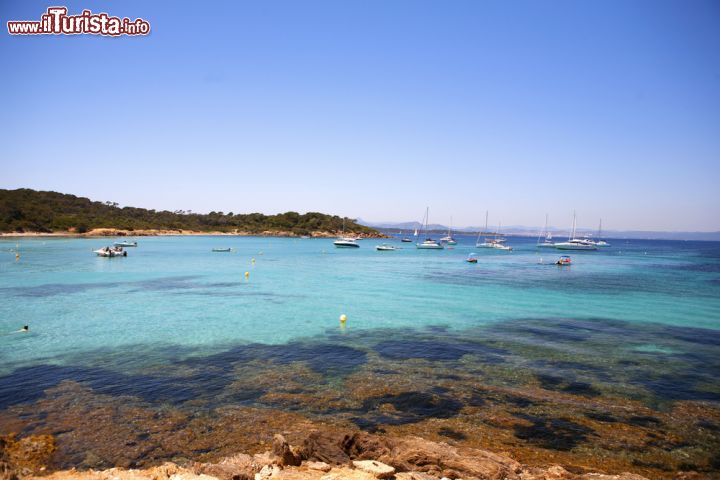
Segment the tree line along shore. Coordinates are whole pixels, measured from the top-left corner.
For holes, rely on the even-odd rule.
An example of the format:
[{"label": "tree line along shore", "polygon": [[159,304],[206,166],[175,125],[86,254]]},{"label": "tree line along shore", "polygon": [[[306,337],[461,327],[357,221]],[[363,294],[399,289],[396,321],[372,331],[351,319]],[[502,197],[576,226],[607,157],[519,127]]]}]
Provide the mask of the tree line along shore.
[{"label": "tree line along shore", "polygon": [[37,235],[120,236],[218,234],[284,236],[309,236],[332,237],[340,233],[344,227],[345,233],[361,237],[382,237],[381,233],[372,228],[357,224],[354,220],[316,212],[301,214],[292,211],[268,216],[260,213],[240,214],[218,211],[203,214],[180,210],[172,212],[132,207],[120,207],[117,203],[93,201],[87,198],[55,192],[24,189],[8,190],[0,189],[0,233],[16,235]]}]

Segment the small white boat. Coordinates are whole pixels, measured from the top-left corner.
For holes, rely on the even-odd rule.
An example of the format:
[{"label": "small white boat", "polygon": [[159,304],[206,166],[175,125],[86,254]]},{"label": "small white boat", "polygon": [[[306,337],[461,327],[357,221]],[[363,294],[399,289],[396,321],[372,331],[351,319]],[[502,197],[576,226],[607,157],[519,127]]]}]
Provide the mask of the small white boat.
[{"label": "small white boat", "polygon": [[452,225],[452,216],[451,218],[450,225],[448,229],[448,234],[444,237],[440,239],[440,242],[449,245],[457,245],[457,241],[453,238],[451,233]]},{"label": "small white boat", "polygon": [[413,240],[409,238],[405,237],[401,239],[401,242],[406,243],[412,243]]},{"label": "small white boat", "polygon": [[214,248],[213,247],[212,252],[231,252],[231,248]]},{"label": "small white boat", "polygon": [[571,258],[566,255],[562,255],[555,263],[556,265],[561,266],[567,266],[571,265]]},{"label": "small white boat", "polygon": [[[438,250],[440,249],[444,249],[444,246],[440,243],[428,237],[424,241],[416,244],[416,248],[421,249],[434,249]],[[426,213],[424,219],[423,225],[424,225],[423,231],[426,235],[428,230],[429,211],[429,207],[426,207]]]},{"label": "small white boat", "polygon": [[346,237],[342,237],[344,238],[340,238],[333,242],[336,248],[359,248],[360,246],[354,238]]},{"label": "small white boat", "polygon": [[345,222],[345,218],[343,218],[343,223],[341,236],[337,240],[333,242],[336,248],[358,248],[361,246],[357,243],[357,239],[350,237],[344,237]]},{"label": "small white boat", "polygon": [[382,243],[384,244],[378,245],[376,246],[376,250],[381,251],[393,251],[397,250],[397,247],[390,245],[386,243]]},{"label": "small white boat", "polygon": [[539,248],[554,248],[555,244],[552,240],[552,235],[548,229],[548,215],[546,214],[545,226],[543,230],[539,235],[536,247]]},{"label": "small white boat", "polygon": [[126,257],[128,253],[121,248],[123,247],[108,247],[110,246],[96,250],[92,251],[98,256],[108,258],[121,256]]},{"label": "small white boat", "polygon": [[500,224],[499,225],[494,238],[485,238],[485,241],[483,243],[479,243],[479,234],[478,237],[478,243],[476,243],[476,248],[490,248],[503,251],[512,251],[512,247],[504,244],[505,239],[499,236]]},{"label": "small white boat", "polygon": [[121,247],[137,247],[137,241],[121,241],[117,242],[114,242],[114,246]]},{"label": "small white boat", "polygon": [[421,243],[417,243],[416,246],[419,249],[444,249],[444,246],[436,241],[435,241],[431,239],[427,239]]},{"label": "small white boat", "polygon": [[607,242],[599,239],[602,238],[602,219],[600,219],[600,221],[597,236],[598,240],[594,242],[596,246],[601,247],[610,247],[611,245]]}]

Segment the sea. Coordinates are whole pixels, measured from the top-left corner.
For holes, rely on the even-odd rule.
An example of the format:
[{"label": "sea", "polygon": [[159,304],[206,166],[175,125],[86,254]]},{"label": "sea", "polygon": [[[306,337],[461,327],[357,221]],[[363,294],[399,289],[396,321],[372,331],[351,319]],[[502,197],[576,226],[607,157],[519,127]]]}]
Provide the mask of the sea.
[{"label": "sea", "polygon": [[[508,452],[526,462],[548,462],[607,471],[633,471],[659,479],[685,469],[713,477],[720,466],[720,242],[607,239],[611,246],[588,252],[536,248],[536,238],[508,237],[512,252],[476,248],[474,236],[457,235],[458,245],[441,250],[419,250],[399,238],[359,240],[357,249],[334,248],[332,239],[229,236],[141,236],[126,257],[100,258],[92,252],[118,239],[45,237],[0,239],[0,432],[21,435],[51,434],[58,442],[53,467],[141,466],[181,459],[211,459],[243,449],[260,450],[278,429],[297,436],[310,428],[358,429],[385,435],[414,434],[449,443]],[[561,253],[572,256],[571,266],[554,265]],[[376,251],[375,245],[386,242],[399,247],[394,251]],[[231,252],[212,252],[213,248],[231,248]],[[478,263],[465,261],[476,253]]]}]

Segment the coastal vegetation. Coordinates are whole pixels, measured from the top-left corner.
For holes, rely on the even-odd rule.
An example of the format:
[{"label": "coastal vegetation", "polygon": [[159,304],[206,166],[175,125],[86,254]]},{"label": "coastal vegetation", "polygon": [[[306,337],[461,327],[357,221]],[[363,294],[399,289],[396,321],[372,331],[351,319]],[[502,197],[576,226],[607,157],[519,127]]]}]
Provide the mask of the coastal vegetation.
[{"label": "coastal vegetation", "polygon": [[[272,215],[258,213],[240,214],[218,211],[202,214],[189,211],[162,211],[132,207],[120,207],[117,203],[95,201],[82,197],[50,191],[37,191],[30,189],[0,190],[0,232],[13,232],[17,233],[32,232],[47,233],[70,232],[82,234],[97,229],[116,229],[131,232],[141,230],[156,230],[264,234],[308,235],[319,232],[330,234],[339,233],[343,227],[343,217],[315,212],[300,214],[293,211]],[[373,236],[379,233],[374,229],[360,225],[351,219],[345,219],[345,232],[357,235]]]}]

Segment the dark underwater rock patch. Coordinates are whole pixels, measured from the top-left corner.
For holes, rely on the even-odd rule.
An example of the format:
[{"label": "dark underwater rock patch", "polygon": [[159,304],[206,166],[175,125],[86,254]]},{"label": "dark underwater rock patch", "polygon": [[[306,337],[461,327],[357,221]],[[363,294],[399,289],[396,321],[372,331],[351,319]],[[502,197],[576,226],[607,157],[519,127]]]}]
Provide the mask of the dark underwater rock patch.
[{"label": "dark underwater rock patch", "polygon": [[393,360],[422,359],[432,361],[455,361],[466,355],[476,355],[481,357],[484,363],[498,364],[505,360],[501,357],[509,352],[505,350],[478,343],[462,341],[451,342],[442,340],[403,339],[382,341],[375,345],[374,349],[382,357]]},{"label": "dark underwater rock patch", "polygon": [[329,376],[341,376],[350,374],[367,362],[367,352],[350,347],[331,343],[311,344],[292,342],[284,345],[251,344],[232,348],[216,354],[204,357],[197,357],[183,361],[182,363],[202,368],[210,366],[227,371],[231,370],[235,365],[255,361],[269,361],[282,365],[286,365],[296,362],[305,362],[313,371]]},{"label": "dark underwater rock patch", "polygon": [[563,451],[567,451],[571,450],[581,443],[587,441],[588,435],[593,434],[594,430],[566,419],[522,414],[516,414],[516,416],[531,423],[531,425],[517,425],[513,428],[515,437],[542,448]]},{"label": "dark underwater rock patch", "polygon": [[[419,422],[425,419],[432,418],[448,419],[456,416],[464,406],[461,402],[448,396],[423,392],[412,391],[395,394],[391,394],[367,398],[363,402],[361,409],[365,414],[364,419],[360,423],[369,421],[373,424],[399,425]],[[356,424],[360,425],[356,420]]]},{"label": "dark underwater rock patch", "polygon": [[[74,381],[86,385],[97,393],[117,396],[122,395],[138,397],[147,402],[179,404],[199,398],[212,398],[220,395],[232,380],[227,374],[207,371],[189,376],[162,376],[122,374],[105,369],[74,366],[40,365],[18,369],[8,375],[0,377],[0,410],[14,404],[30,403],[37,400],[43,396],[45,390],[56,386],[63,381]],[[245,401],[257,399],[264,392],[247,390],[233,394],[235,401]]]},{"label": "dark underwater rock patch", "polygon": [[649,427],[660,425],[661,421],[657,418],[652,416],[646,415],[635,415],[637,416],[632,416],[626,419],[625,423],[636,426]]},{"label": "dark underwater rock patch", "polygon": [[450,428],[445,427],[438,430],[438,434],[445,437],[455,440],[461,441],[467,439],[467,435],[461,432],[459,432]]},{"label": "dark underwater rock patch", "polygon": [[585,415],[586,417],[597,421],[609,423],[616,423],[620,421],[619,419],[609,414],[601,412],[586,412]]}]

